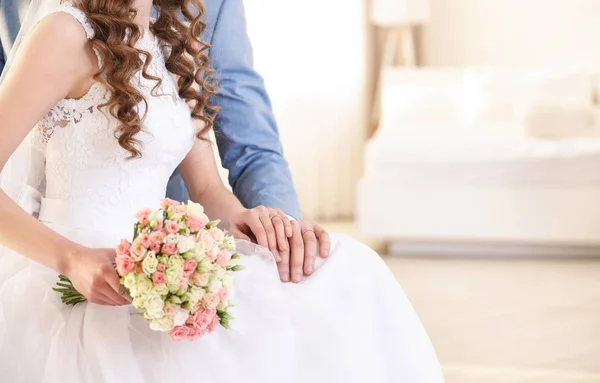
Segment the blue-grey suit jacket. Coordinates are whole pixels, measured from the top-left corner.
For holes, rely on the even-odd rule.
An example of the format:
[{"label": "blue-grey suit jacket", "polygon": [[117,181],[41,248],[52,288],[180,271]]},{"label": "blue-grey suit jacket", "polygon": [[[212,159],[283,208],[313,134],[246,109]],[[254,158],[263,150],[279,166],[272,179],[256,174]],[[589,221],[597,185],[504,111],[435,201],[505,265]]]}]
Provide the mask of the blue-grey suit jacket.
[{"label": "blue-grey suit jacket", "polygon": [[[280,208],[289,215],[295,218],[301,217],[298,199],[292,181],[288,165],[283,155],[278,130],[263,80],[254,69],[252,49],[246,29],[246,22],[242,0],[205,0],[206,10],[207,31],[202,38],[212,45],[210,52],[211,62],[216,71],[215,75],[218,81],[220,92],[212,101],[222,109],[215,122],[217,141],[223,165],[229,172],[229,181],[235,194],[247,208],[262,205]],[[28,0],[1,0],[0,5],[0,17],[13,33],[18,22],[13,6]],[[167,195],[178,200],[188,200],[187,192],[179,172],[175,172],[169,183]],[[0,32],[0,38],[11,38],[9,34]]]}]

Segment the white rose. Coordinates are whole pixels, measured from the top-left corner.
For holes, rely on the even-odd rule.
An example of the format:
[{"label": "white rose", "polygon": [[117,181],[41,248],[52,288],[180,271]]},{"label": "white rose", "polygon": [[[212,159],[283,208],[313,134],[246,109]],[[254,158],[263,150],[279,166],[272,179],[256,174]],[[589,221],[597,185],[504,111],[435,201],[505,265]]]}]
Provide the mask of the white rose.
[{"label": "white rose", "polygon": [[156,257],[156,253],[154,252],[148,252],[145,259],[143,260],[142,265],[143,270],[146,275],[150,276],[157,271],[158,261]]},{"label": "white rose", "polygon": [[226,301],[221,301],[217,307],[217,310],[222,311],[226,311],[228,307],[228,302]]},{"label": "white rose", "polygon": [[169,258],[169,269],[172,269],[177,270],[183,273],[185,260],[179,255],[174,255]]},{"label": "white rose", "polygon": [[169,292],[169,290],[166,284],[162,284],[164,285],[157,286],[155,285],[152,291],[156,294],[161,295],[167,295]]},{"label": "white rose", "polygon": [[137,297],[132,300],[132,305],[137,309],[143,309],[144,305],[144,299],[140,297]]},{"label": "white rose", "polygon": [[169,268],[166,272],[165,274],[167,282],[167,286],[168,290],[172,293],[175,293],[179,288],[179,284],[183,275],[182,271],[177,270],[172,268]]},{"label": "white rose", "polygon": [[185,253],[191,250],[195,247],[195,242],[193,238],[194,237],[186,236],[182,236],[180,235],[178,240],[177,247],[179,253]]},{"label": "white rose", "polygon": [[204,212],[203,206],[197,203],[190,201],[188,201],[188,205],[187,203],[186,209],[188,216],[195,218],[201,218]]},{"label": "white rose", "polygon": [[194,304],[200,301],[206,293],[206,292],[203,288],[195,287],[197,286],[192,286],[189,292],[190,296],[190,301]]},{"label": "white rose", "polygon": [[177,244],[178,240],[179,240],[179,236],[176,234],[170,234],[166,236],[164,240],[164,243],[168,243]]},{"label": "white rose", "polygon": [[125,288],[130,289],[135,285],[137,281],[136,274],[134,273],[128,273],[123,279],[123,284]]},{"label": "white rose", "polygon": [[152,290],[153,284],[151,280],[145,275],[139,275],[135,284],[130,288],[130,292],[133,298],[146,294]]},{"label": "white rose", "polygon": [[222,280],[225,276],[227,272],[226,269],[220,267],[218,268],[217,268],[215,276],[220,279]]},{"label": "white rose", "polygon": [[172,317],[163,317],[163,318],[152,320],[150,323],[150,328],[154,331],[167,332],[173,329],[175,325]]},{"label": "white rose", "polygon": [[149,294],[147,298],[145,303],[145,307],[147,311],[152,317],[157,318],[161,318],[164,314],[163,310],[164,306],[164,302],[163,298],[159,295],[155,294]]},{"label": "white rose", "polygon": [[222,282],[218,279],[217,278],[213,278],[209,283],[208,287],[209,291],[213,293],[217,293],[223,286]]},{"label": "white rose", "polygon": [[175,310],[175,314],[173,318],[174,324],[176,326],[180,326],[184,325],[187,320],[189,315],[188,311],[179,307]]}]

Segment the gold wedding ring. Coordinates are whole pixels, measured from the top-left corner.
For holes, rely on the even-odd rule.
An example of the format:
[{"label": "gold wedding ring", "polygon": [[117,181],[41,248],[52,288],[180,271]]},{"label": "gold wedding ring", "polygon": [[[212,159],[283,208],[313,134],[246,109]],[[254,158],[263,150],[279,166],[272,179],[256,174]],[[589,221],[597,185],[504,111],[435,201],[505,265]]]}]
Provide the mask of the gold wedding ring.
[{"label": "gold wedding ring", "polygon": [[307,229],[303,231],[302,231],[301,235],[304,236],[305,233],[309,232],[313,232],[313,234],[315,233],[313,229]]}]

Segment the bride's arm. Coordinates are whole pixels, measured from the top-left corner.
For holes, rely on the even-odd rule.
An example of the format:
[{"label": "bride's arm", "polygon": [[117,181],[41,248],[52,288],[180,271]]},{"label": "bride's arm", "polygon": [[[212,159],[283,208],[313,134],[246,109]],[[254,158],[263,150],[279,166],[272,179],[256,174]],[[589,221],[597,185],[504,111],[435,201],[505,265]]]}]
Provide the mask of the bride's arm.
[{"label": "bride's arm", "polygon": [[[62,12],[45,18],[24,41],[4,81],[0,86],[0,169],[4,167],[10,156],[38,121],[62,98],[78,95],[94,73],[94,56],[90,57],[89,47],[84,33],[77,21]],[[2,191],[0,191],[0,244],[28,257],[61,273],[65,273],[68,266],[69,255],[80,251],[80,246],[54,232],[24,211]]]},{"label": "bride's arm", "polygon": [[197,139],[193,147],[179,167],[181,173],[189,192],[190,196],[193,201],[201,204],[205,207],[206,213],[211,219],[221,219],[225,227],[228,226],[232,218],[242,213],[246,210],[238,199],[226,188],[221,179],[218,170],[213,149],[213,144],[209,139],[203,140]]}]

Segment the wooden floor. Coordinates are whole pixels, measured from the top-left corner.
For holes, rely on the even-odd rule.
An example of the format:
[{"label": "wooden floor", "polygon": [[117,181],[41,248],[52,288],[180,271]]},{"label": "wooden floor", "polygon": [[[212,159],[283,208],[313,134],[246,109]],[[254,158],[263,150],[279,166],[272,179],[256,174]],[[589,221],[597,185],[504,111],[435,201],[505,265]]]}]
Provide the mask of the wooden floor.
[{"label": "wooden floor", "polygon": [[489,260],[483,259],[420,259],[384,257],[406,292],[420,316],[435,346],[448,383],[511,383],[515,382],[566,383],[600,383],[600,261]]}]

